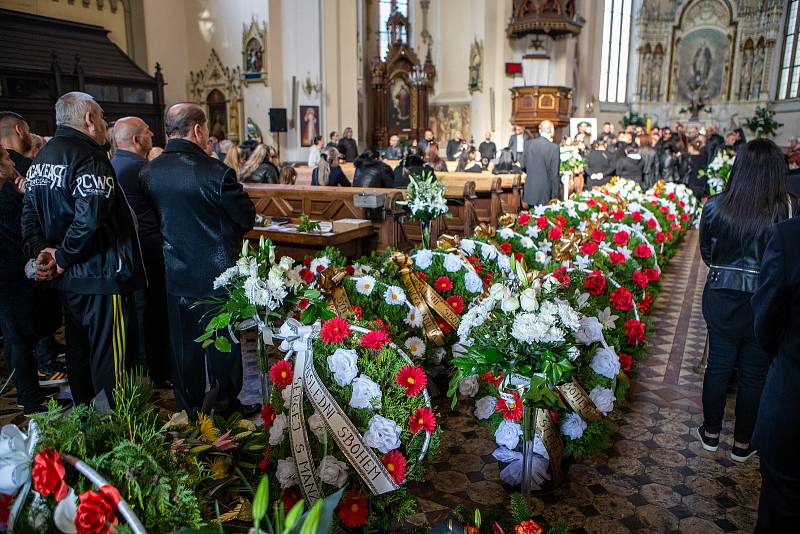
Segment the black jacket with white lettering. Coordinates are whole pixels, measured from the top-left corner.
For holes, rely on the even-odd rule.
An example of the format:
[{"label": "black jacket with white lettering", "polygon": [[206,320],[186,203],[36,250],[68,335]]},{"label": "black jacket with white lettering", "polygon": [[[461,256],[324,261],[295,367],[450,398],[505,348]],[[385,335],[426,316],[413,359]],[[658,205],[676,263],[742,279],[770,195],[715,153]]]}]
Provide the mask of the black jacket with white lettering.
[{"label": "black jacket with white lettering", "polygon": [[127,292],[143,287],[146,281],[136,229],[136,219],[130,208],[122,188],[118,186],[114,170],[104,149],[88,136],[77,130],[66,126],[59,126],[53,139],[42,148],[27,173],[27,185],[22,214],[22,229],[25,251],[29,257],[35,257],[44,247],[56,248],[56,261],[65,272],[54,281],[54,286],[66,291],[84,294],[109,294]]}]

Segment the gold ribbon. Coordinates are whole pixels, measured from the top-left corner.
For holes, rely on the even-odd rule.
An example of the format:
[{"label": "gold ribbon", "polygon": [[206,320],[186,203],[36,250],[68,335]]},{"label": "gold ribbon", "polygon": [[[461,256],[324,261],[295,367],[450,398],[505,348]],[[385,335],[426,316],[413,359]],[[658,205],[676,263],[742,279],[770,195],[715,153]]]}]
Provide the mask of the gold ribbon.
[{"label": "gold ribbon", "polygon": [[481,237],[489,238],[490,239],[494,237],[496,233],[496,228],[492,226],[485,223],[479,223],[474,232],[474,235]]},{"label": "gold ribbon", "polygon": [[572,381],[557,386],[555,387],[575,413],[576,412],[586,423],[601,420],[603,416],[594,403],[582,387],[573,377]]},{"label": "gold ribbon", "polygon": [[554,484],[559,485],[563,480],[563,474],[561,469],[561,465],[563,454],[563,444],[561,440],[559,429],[553,423],[547,410],[541,408],[536,410],[536,414],[535,429],[547,451]]},{"label": "gold ribbon", "polygon": [[414,272],[412,259],[406,254],[401,252],[394,252],[391,259],[397,264],[401,282],[411,303],[420,310],[423,318],[423,325],[426,336],[438,346],[444,346],[444,335],[435,320],[433,314],[434,312],[447,322],[453,329],[457,329],[460,323],[460,317],[440,295]]},{"label": "gold ribbon", "polygon": [[498,224],[499,226],[512,228],[516,222],[516,218],[513,214],[509,213],[504,213],[498,220]]},{"label": "gold ribbon", "polygon": [[579,254],[579,249],[581,245],[582,238],[581,234],[575,232],[565,239],[563,238],[554,247],[554,256],[556,260],[561,261],[570,260]]},{"label": "gold ribbon", "polygon": [[329,307],[340,316],[353,313],[353,309],[345,289],[342,284],[347,275],[345,271],[341,270],[336,267],[331,265],[324,270],[320,275],[320,286],[324,294],[328,297],[330,302]]}]

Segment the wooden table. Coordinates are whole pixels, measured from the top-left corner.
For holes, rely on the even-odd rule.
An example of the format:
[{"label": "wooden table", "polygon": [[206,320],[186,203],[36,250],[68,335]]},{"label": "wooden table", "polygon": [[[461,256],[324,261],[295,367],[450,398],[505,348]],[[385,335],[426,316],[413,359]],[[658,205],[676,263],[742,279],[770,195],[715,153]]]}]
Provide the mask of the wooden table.
[{"label": "wooden table", "polygon": [[361,225],[363,226],[338,224],[328,233],[301,233],[296,231],[297,220],[282,226],[285,230],[269,227],[256,227],[247,234],[247,238],[257,240],[262,236],[271,240],[276,245],[276,256],[289,256],[300,262],[307,256],[314,256],[328,246],[336,247],[346,258],[357,258],[369,252],[370,248],[375,246],[374,240],[375,232],[371,224]]}]

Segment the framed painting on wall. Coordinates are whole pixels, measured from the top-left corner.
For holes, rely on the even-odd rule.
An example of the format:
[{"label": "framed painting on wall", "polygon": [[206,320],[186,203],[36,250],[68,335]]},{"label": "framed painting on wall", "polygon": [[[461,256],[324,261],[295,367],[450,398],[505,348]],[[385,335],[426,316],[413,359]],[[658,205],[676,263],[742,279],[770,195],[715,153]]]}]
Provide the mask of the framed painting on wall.
[{"label": "framed painting on wall", "polygon": [[301,147],[309,147],[313,145],[313,141],[316,136],[321,135],[320,132],[319,106],[309,105],[301,105],[299,114],[301,123],[300,126],[300,142]]}]

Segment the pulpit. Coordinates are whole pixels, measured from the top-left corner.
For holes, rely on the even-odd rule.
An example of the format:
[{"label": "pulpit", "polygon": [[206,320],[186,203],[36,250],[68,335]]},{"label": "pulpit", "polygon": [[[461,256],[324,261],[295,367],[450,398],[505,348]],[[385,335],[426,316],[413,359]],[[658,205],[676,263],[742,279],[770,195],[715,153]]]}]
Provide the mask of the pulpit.
[{"label": "pulpit", "polygon": [[512,88],[512,111],[511,124],[521,125],[530,130],[535,132],[542,120],[549,120],[556,126],[555,139],[559,140],[563,132],[567,132],[572,111],[572,89],[567,87],[547,86],[523,86]]}]

